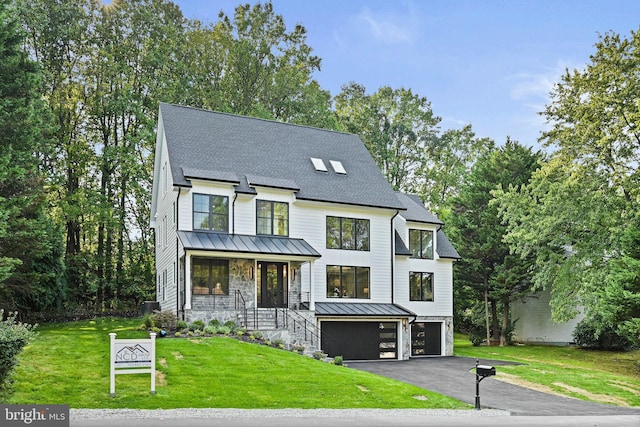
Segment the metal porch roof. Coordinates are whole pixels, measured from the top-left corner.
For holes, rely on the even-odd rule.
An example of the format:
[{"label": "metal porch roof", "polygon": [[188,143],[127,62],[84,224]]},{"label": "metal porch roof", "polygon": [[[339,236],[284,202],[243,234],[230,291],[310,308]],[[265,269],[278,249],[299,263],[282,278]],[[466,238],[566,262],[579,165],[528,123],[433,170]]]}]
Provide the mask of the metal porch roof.
[{"label": "metal porch roof", "polygon": [[200,250],[224,252],[265,254],[291,256],[310,258],[318,258],[322,255],[303,239],[297,239],[285,237],[260,235],[244,235],[210,232],[178,231],[179,238],[185,249],[192,250]]},{"label": "metal porch roof", "polygon": [[318,316],[344,316],[367,317],[411,317],[416,314],[396,304],[386,303],[350,303],[315,302],[315,314]]}]

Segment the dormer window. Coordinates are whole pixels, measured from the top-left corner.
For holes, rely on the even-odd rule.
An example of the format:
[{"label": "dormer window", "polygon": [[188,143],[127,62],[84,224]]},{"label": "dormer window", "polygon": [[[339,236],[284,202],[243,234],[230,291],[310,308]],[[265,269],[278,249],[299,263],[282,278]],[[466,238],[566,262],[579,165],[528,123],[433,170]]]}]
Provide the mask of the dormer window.
[{"label": "dormer window", "polygon": [[228,232],[229,226],[229,220],[228,197],[224,196],[201,194],[193,194],[193,230],[200,230],[224,232]]},{"label": "dormer window", "polygon": [[430,230],[421,230],[411,229],[409,232],[409,248],[412,253],[412,258],[429,259],[434,259],[433,250],[433,232]]},{"label": "dormer window", "polygon": [[284,236],[288,236],[289,212],[289,207],[288,203],[262,200],[256,200],[256,234]]}]

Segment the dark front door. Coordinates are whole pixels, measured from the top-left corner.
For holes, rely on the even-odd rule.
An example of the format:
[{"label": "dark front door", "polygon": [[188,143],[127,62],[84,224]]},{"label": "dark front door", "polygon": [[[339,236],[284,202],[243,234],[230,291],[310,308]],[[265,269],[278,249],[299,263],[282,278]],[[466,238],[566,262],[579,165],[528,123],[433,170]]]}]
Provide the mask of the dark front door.
[{"label": "dark front door", "polygon": [[264,308],[283,307],[287,307],[287,263],[263,262],[258,262],[257,270],[258,300],[258,306]]}]

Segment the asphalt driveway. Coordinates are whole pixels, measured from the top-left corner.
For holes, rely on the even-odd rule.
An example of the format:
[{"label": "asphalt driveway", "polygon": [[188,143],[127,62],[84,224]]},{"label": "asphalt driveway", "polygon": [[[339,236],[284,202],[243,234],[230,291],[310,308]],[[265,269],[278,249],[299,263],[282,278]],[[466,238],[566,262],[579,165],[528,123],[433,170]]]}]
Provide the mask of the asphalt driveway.
[{"label": "asphalt driveway", "polygon": [[[475,371],[471,370],[475,365],[475,359],[460,357],[439,357],[435,358],[419,358],[406,361],[350,361],[347,365],[351,368],[369,372],[395,379],[452,397],[473,405],[475,401]],[[509,411],[513,415],[540,416],[608,415],[640,415],[640,408],[627,408],[595,403],[549,394],[510,384],[488,377],[480,383],[480,400],[482,409],[491,408]],[[480,364],[496,366],[497,371],[502,366],[513,364],[509,362],[480,359]]]}]

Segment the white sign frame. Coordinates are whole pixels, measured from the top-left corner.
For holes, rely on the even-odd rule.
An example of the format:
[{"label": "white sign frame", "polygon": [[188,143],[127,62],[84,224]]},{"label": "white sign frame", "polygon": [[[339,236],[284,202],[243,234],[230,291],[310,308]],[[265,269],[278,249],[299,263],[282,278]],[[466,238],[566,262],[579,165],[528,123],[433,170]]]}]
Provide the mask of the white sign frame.
[{"label": "white sign frame", "polygon": [[117,333],[109,333],[110,339],[110,393],[111,397],[115,397],[115,376],[119,374],[144,374],[149,373],[151,377],[151,394],[156,394],[155,385],[156,358],[155,343],[157,334],[152,332],[149,339],[116,339]]}]

